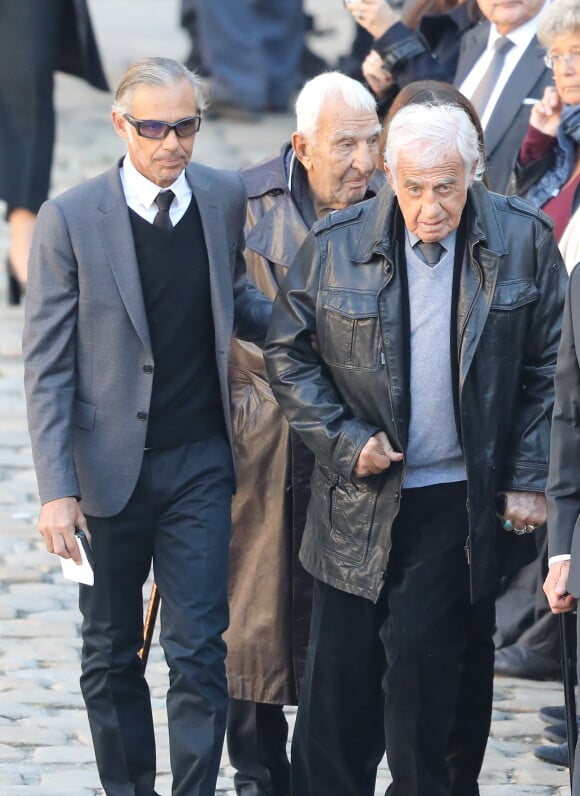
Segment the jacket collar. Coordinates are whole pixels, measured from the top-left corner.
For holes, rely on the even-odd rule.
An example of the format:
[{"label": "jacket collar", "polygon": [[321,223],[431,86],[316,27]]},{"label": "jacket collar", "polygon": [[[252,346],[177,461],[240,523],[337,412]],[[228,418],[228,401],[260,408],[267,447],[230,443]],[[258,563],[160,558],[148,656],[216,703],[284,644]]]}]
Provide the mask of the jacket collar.
[{"label": "jacket collar", "polygon": [[[387,182],[376,196],[366,204],[367,211],[360,229],[360,237],[355,245],[353,261],[361,263],[368,262],[375,253],[385,255],[388,259],[393,260],[396,225],[402,220],[397,200]],[[477,182],[472,185],[468,191],[468,198],[464,212],[468,213],[467,239],[471,252],[478,243],[492,255],[500,256],[507,253],[496,209],[490,194],[481,183]],[[366,205],[362,204],[342,212],[351,212],[352,218],[363,214]]]}]

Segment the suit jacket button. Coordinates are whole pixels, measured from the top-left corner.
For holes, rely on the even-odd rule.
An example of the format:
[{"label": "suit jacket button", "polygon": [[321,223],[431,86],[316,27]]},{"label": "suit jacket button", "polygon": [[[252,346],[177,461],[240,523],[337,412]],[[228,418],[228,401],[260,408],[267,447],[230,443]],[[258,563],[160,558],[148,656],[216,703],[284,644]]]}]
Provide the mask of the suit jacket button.
[{"label": "suit jacket button", "polygon": [[149,364],[145,364],[143,367],[143,371],[148,374],[151,374],[153,371],[153,366]]},{"label": "suit jacket button", "polygon": [[136,418],[143,421],[147,419],[147,413],[143,411],[139,411],[136,416],[138,417]]}]

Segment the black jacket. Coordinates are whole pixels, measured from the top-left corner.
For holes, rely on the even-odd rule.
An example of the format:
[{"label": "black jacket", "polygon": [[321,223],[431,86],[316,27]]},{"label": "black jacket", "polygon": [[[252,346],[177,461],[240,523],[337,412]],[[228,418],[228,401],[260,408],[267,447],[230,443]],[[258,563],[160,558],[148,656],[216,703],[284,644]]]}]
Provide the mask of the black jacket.
[{"label": "black jacket", "polygon": [[[266,365],[272,387],[289,421],[317,457],[301,559],[312,575],[339,589],[376,600],[382,588],[389,554],[391,527],[399,507],[405,465],[394,465],[381,475],[360,479],[351,474],[364,443],[379,430],[385,431],[395,449],[406,452],[408,428],[405,340],[399,232],[403,222],[396,201],[386,188],[374,199],[330,215],[316,226],[304,244],[277,298],[265,350]],[[547,473],[554,372],[566,276],[547,218],[516,197],[499,197],[477,184],[470,189],[464,216],[466,242],[457,281],[456,330],[458,421],[468,479],[472,599],[477,600],[495,590],[497,569],[495,494],[501,489],[544,491]],[[317,333],[319,354],[312,349],[311,333]]]}]

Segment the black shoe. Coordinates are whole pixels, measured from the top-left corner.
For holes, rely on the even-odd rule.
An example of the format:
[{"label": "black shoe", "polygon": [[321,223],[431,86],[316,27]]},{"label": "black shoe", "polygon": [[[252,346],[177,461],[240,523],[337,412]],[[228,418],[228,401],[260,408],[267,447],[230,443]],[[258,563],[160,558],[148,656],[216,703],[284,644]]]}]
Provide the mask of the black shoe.
[{"label": "black shoe", "polygon": [[559,744],[567,741],[567,726],[565,722],[561,722],[559,723],[545,726],[542,732],[542,736],[551,742]]},{"label": "black shoe", "polygon": [[538,746],[534,750],[534,755],[539,759],[557,766],[564,767],[569,767],[568,751],[568,747],[567,743],[562,743],[560,744],[554,744]]},{"label": "black shoe", "polygon": [[561,670],[558,663],[550,658],[542,655],[523,645],[517,643],[496,651],[495,656],[494,671],[496,675],[514,677],[533,680],[561,680]]},{"label": "black shoe", "polygon": [[546,706],[539,709],[538,714],[539,718],[544,722],[548,724],[562,723],[566,721],[566,717],[565,706],[561,705],[556,706]]},{"label": "black shoe", "polygon": [[20,281],[17,276],[14,268],[10,259],[7,257],[6,264],[6,269],[8,280],[8,291],[7,296],[9,305],[14,306],[19,305],[24,294],[25,290],[25,286]]}]

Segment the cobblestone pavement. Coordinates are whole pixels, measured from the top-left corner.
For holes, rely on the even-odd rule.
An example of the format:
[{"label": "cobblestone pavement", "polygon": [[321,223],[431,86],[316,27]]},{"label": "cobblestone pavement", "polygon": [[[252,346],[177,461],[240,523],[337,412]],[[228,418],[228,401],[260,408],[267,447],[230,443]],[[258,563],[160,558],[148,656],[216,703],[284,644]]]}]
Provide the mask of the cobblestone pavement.
[{"label": "cobblestone pavement", "polygon": [[[0,796],[96,796],[100,793],[87,722],[78,686],[80,642],[76,587],[63,580],[57,559],[46,553],[35,528],[38,505],[25,419],[20,348],[22,308],[7,308],[3,291],[0,305]],[[505,679],[496,682],[492,733],[481,779],[483,796],[541,796],[569,794],[567,771],[535,760],[532,748],[540,742],[542,725],[536,714],[541,705],[561,703],[561,686],[557,683],[538,683]],[[107,120],[111,97],[91,90],[79,81],[60,75],[57,80],[58,130],[53,189],[55,194],[109,166],[124,151]],[[158,54],[184,57],[188,42],[177,26],[178,0],[92,0],[91,7],[112,86],[129,63],[141,55]],[[292,129],[291,116],[268,116],[258,126],[205,121],[196,143],[194,157],[210,165],[238,168],[276,151]],[[171,792],[164,704],[166,673],[159,645],[154,642],[148,669],[158,733],[159,759],[158,790],[166,796]],[[338,0],[310,0],[322,27],[330,30],[313,45],[331,60],[346,50],[352,30]],[[216,793],[233,794],[232,770],[225,754]],[[380,769],[376,793],[383,793],[390,779],[385,764]],[[7,242],[7,225],[0,221],[0,263],[4,260]]]}]

